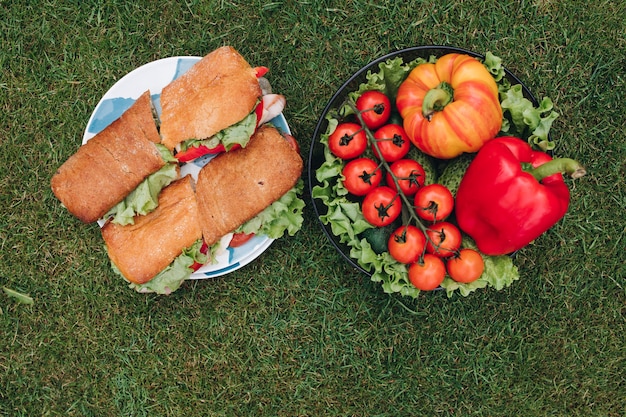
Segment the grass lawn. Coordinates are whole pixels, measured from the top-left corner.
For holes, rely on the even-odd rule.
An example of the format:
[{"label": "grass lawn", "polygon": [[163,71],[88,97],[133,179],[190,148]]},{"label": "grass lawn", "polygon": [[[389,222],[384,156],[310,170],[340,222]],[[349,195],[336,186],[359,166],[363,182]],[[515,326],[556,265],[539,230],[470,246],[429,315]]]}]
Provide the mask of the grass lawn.
[{"label": "grass lawn", "polygon": [[[624,92],[626,88],[626,4],[622,1],[542,0],[524,1],[448,0],[436,2],[312,1],[47,1],[0,1],[0,285],[32,296],[33,305],[24,304],[0,291],[0,416],[626,416],[626,255],[626,149]],[[179,55],[203,55],[225,43],[235,47],[254,65],[268,65],[273,88],[289,100],[284,114],[306,157],[317,118],[336,89],[354,72],[380,55],[410,46],[441,44],[494,53],[540,97],[551,97],[560,116],[551,129],[558,153],[584,162],[589,174],[571,185],[572,201],[566,218],[514,258],[522,278],[504,291],[487,290],[448,299],[443,292],[423,294],[416,300],[385,295],[380,287],[345,263],[325,238],[309,202],[304,227],[295,237],[278,240],[253,263],[223,278],[189,282],[171,296],[141,295],[130,290],[111,272],[98,227],[79,223],[59,204],[49,188],[50,175],[79,147],[88,118],[103,94],[124,74],[155,59]]]}]

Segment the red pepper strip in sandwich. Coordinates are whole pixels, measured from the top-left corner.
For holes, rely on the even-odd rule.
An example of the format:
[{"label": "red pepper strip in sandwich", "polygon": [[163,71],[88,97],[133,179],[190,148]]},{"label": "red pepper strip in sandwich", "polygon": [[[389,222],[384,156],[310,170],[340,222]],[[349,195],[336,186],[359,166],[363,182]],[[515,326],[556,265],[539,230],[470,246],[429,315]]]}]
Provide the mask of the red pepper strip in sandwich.
[{"label": "red pepper strip in sandwich", "polygon": [[[194,262],[190,267],[194,272],[198,270],[199,268],[203,266],[204,265],[196,261],[194,261]],[[200,250],[200,252],[206,255],[208,252],[208,246],[203,240]]]},{"label": "red pepper strip in sandwich", "polygon": [[[181,163],[185,163],[205,155],[212,154],[217,154],[227,151],[222,143],[213,148],[209,148],[204,145],[192,146],[183,151],[180,151],[175,154],[175,158]],[[263,103],[261,100],[254,110],[257,119],[257,123],[256,127],[258,127],[263,111]],[[230,150],[235,150],[242,147],[238,144],[234,144]]]},{"label": "red pepper strip in sandwich", "polygon": [[[175,156],[178,161],[182,163],[185,163],[198,158],[205,155],[212,154],[216,154],[220,153],[225,152],[225,148],[223,144],[219,144],[219,145],[213,148],[209,148],[204,145],[194,146],[189,147],[187,150],[175,153]],[[230,149],[232,150],[240,148],[240,145],[236,144]]]},{"label": "red pepper strip in sandwich", "polygon": [[239,233],[234,233],[232,238],[229,244],[229,247],[237,247],[241,246],[247,242],[253,237],[256,235],[253,233],[246,234],[246,233],[241,232]]},{"label": "red pepper strip in sandwich", "polygon": [[269,72],[269,68],[264,66],[259,66],[254,68],[256,74],[255,74],[257,78],[263,77],[265,75]]},{"label": "red pepper strip in sandwich", "polygon": [[480,251],[487,255],[501,255],[511,253],[524,247],[558,222],[567,213],[570,197],[569,190],[563,179],[562,173],[566,173],[575,178],[583,176],[586,172],[579,163],[569,158],[553,158],[544,152],[533,150],[527,142],[515,137],[500,137],[488,141],[480,150],[468,168],[461,182],[456,196],[455,209],[458,224],[462,230],[474,239]]}]

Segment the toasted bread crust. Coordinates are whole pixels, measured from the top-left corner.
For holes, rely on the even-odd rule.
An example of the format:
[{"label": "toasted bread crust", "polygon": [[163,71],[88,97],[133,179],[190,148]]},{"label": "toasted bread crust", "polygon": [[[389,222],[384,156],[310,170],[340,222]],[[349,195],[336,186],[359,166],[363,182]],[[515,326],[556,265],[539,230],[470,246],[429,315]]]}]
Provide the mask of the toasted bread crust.
[{"label": "toasted bread crust", "polygon": [[242,56],[233,47],[225,46],[211,52],[190,68],[186,73],[163,88],[161,95],[161,122],[160,131],[163,144],[171,150],[178,144],[188,139],[205,139],[242,120],[252,111],[262,92],[254,70]]},{"label": "toasted bread crust", "polygon": [[110,222],[104,225],[101,231],[111,260],[129,281],[138,284],[148,282],[169,265],[181,254],[183,249],[191,246],[202,237],[198,214],[198,210],[191,177],[188,175],[164,188],[159,195],[159,205],[154,211],[144,216],[137,216],[133,225],[122,226]]},{"label": "toasted bread crust", "polygon": [[98,220],[110,209],[125,198],[133,190],[150,174],[159,170],[165,163],[154,143],[159,136],[152,115],[150,93],[146,91],[125,113],[82,146],[60,166],[50,181],[52,191],[68,210],[82,221],[88,223]]},{"label": "toasted bread crust", "polygon": [[221,154],[201,169],[196,186],[196,193],[204,239],[209,246],[221,238],[258,214],[292,188],[301,176],[303,166],[303,162],[300,156],[274,127],[265,125],[260,128],[251,139],[247,147]]},{"label": "toasted bread crust", "polygon": [[69,211],[83,222],[88,223],[98,220],[110,209],[125,198],[133,190],[150,174],[159,170],[165,163],[155,145],[160,140],[152,114],[152,107],[149,91],[146,91],[125,113],[82,146],[62,164],[51,179],[51,187],[53,192]]}]

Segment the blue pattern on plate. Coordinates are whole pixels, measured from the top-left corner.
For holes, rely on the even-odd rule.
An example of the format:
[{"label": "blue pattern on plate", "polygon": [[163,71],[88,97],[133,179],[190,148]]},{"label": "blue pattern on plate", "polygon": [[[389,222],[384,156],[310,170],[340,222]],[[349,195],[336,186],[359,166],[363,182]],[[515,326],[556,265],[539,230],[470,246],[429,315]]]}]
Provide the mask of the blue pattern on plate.
[{"label": "blue pattern on plate", "polygon": [[117,119],[135,102],[135,98],[125,98],[120,97],[116,98],[103,100],[97,108],[97,110],[93,117],[92,121],[88,128],[89,133],[97,134]]},{"label": "blue pattern on plate", "polygon": [[210,277],[224,274],[224,273],[238,268],[240,265],[238,261],[237,263],[231,264],[223,268],[204,273],[205,276]]},{"label": "blue pattern on plate", "polygon": [[176,70],[175,74],[174,75],[173,80],[176,79],[189,70],[194,64],[198,62],[198,60],[194,59],[184,58],[186,59],[178,59]]}]

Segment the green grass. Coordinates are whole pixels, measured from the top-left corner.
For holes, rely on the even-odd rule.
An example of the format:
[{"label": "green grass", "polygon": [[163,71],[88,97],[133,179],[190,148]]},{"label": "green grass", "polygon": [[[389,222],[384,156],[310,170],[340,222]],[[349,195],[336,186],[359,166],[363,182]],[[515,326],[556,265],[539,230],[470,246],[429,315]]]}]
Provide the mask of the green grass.
[{"label": "green grass", "polygon": [[[0,285],[32,295],[34,305],[20,304],[0,291],[0,416],[416,416],[625,416],[626,380],[625,280],[626,168],[625,105],[626,5],[619,1],[555,1],[329,2],[238,2],[230,1],[144,2],[51,0],[36,2],[0,1]],[[273,88],[289,98],[285,115],[306,157],[317,118],[335,90],[357,69],[386,52],[415,45],[444,44],[495,54],[540,97],[550,96],[561,115],[551,130],[559,153],[583,161],[590,174],[572,185],[572,202],[566,218],[516,257],[522,278],[504,291],[482,290],[466,298],[448,298],[442,293],[426,294],[415,301],[385,295],[379,287],[349,267],[325,239],[309,203],[303,230],[295,237],[277,241],[255,262],[224,278],[191,282],[169,297],[134,294],[110,271],[97,226],[80,224],[65,211],[49,190],[49,179],[59,165],[76,150],[91,112],[103,93],[128,71],[155,59],[175,55],[202,55],[223,44],[235,45],[253,64],[269,65]]]}]

